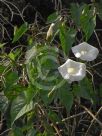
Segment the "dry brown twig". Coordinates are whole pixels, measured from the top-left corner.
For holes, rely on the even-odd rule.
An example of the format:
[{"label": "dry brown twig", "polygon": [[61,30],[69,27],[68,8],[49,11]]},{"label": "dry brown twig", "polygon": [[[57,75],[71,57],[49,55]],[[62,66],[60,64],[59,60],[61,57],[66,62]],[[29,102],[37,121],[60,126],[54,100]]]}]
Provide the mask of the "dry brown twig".
[{"label": "dry brown twig", "polygon": [[101,50],[102,50],[102,47],[98,36],[95,30],[94,29],[94,33],[96,37],[98,44]]},{"label": "dry brown twig", "polygon": [[96,117],[89,109],[82,105],[79,106],[82,107],[86,112],[87,110],[87,112],[93,119],[95,121],[99,124],[102,129],[102,122],[96,118]]},{"label": "dry brown twig", "polygon": [[75,115],[69,116],[71,117],[65,118],[63,119],[62,122],[75,118],[82,115],[88,113],[85,111],[80,113],[79,113]]},{"label": "dry brown twig", "polygon": [[[89,131],[93,124],[95,120],[95,118],[93,118],[93,120],[91,122],[90,126],[89,126],[85,135],[86,136],[88,136]],[[102,107],[100,107],[100,108],[97,112],[95,116],[96,118],[98,116],[102,109]],[[102,134],[102,133],[101,132],[101,134]],[[101,135],[100,134],[100,136],[101,136]]]},{"label": "dry brown twig", "polygon": [[6,130],[0,134],[0,136],[3,136],[7,133],[13,129],[10,128]]}]

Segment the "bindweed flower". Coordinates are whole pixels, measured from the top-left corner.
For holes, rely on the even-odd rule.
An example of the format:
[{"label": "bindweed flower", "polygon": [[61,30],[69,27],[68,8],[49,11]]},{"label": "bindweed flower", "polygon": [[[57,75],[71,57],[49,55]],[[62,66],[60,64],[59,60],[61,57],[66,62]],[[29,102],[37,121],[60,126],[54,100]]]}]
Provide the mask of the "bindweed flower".
[{"label": "bindweed flower", "polygon": [[72,51],[74,54],[76,58],[80,58],[81,60],[90,61],[94,61],[92,60],[96,59],[97,55],[98,55],[99,51],[96,47],[94,47],[89,44],[85,42],[84,42],[80,44],[73,47],[72,46]]},{"label": "bindweed flower", "polygon": [[59,71],[63,78],[68,80],[69,82],[70,83],[74,81],[79,81],[83,79],[85,77],[86,73],[86,65],[83,63],[77,62],[70,59],[68,59],[64,64],[59,67],[58,68]]},{"label": "bindweed flower", "polygon": [[48,40],[53,36],[55,23],[52,23],[49,28],[47,32],[46,40]]}]

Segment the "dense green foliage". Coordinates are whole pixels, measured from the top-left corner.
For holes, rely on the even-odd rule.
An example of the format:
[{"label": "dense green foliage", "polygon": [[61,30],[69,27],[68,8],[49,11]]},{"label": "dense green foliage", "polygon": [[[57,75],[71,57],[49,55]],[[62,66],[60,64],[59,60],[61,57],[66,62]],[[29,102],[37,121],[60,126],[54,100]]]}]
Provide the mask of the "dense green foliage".
[{"label": "dense green foliage", "polygon": [[[102,80],[102,72],[100,69],[100,65],[102,61],[102,43],[100,43],[98,36],[96,32],[96,17],[102,20],[102,1],[100,0],[100,3],[93,2],[90,4],[81,3],[83,4],[71,3],[69,8],[64,10],[56,11],[47,17],[46,26],[41,26],[37,24],[31,24],[24,22],[20,27],[14,26],[14,34],[12,39],[9,44],[13,44],[14,47],[11,47],[7,53],[6,51],[8,43],[1,40],[0,43],[0,106],[1,122],[4,118],[6,121],[6,126],[4,131],[7,129],[7,132],[2,132],[8,136],[72,136],[76,135],[83,136],[87,133],[92,133],[89,135],[98,136],[101,132],[101,128],[102,126],[100,118],[97,122],[96,127],[96,131],[92,132],[88,129],[90,125],[91,120],[94,119],[87,110],[92,110],[96,114],[101,107],[102,103],[102,83],[98,82],[98,78]],[[73,82],[71,85],[67,80],[63,79],[58,70],[58,67],[64,63],[68,58],[85,63],[87,67],[87,74],[85,78],[79,82]],[[88,42],[99,49],[99,54],[96,60],[89,62],[85,62],[75,58],[71,51],[71,47],[80,43],[84,41]],[[88,114],[88,122],[87,127],[83,126],[80,126],[81,117],[83,118],[84,114]],[[47,38],[46,36],[48,33],[51,23],[55,23],[50,33]],[[94,45],[94,40],[93,35],[95,35],[97,41]],[[75,117],[70,118],[72,115],[76,115]],[[78,127],[81,130],[77,130]],[[81,113],[78,117],[76,116]],[[97,65],[99,67],[96,69]],[[97,80],[95,79],[97,76]]]}]

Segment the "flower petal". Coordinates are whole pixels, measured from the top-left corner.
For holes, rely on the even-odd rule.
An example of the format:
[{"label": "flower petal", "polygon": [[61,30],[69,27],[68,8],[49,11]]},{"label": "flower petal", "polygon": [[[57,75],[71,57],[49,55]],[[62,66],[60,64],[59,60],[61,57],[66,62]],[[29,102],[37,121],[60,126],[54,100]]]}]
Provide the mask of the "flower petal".
[{"label": "flower petal", "polygon": [[80,44],[73,47],[72,46],[72,51],[74,54],[76,58],[80,58],[81,60],[92,61],[95,59],[96,59],[97,55],[98,57],[99,51],[96,47],[94,47],[89,44],[85,42],[84,42]]},{"label": "flower petal", "polygon": [[70,59],[68,59],[65,63],[58,68],[58,69],[60,73],[64,79],[68,79],[68,80],[70,83],[74,81],[79,81],[83,79],[85,77],[86,73],[86,65],[83,63],[77,62]]}]

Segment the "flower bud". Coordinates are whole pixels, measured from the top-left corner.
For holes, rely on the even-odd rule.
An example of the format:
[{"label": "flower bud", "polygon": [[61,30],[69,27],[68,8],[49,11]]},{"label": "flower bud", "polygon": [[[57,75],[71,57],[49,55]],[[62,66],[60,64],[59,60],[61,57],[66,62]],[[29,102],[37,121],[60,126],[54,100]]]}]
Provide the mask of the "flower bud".
[{"label": "flower bud", "polygon": [[48,40],[53,36],[55,23],[52,23],[49,28],[47,32],[46,40]]}]

